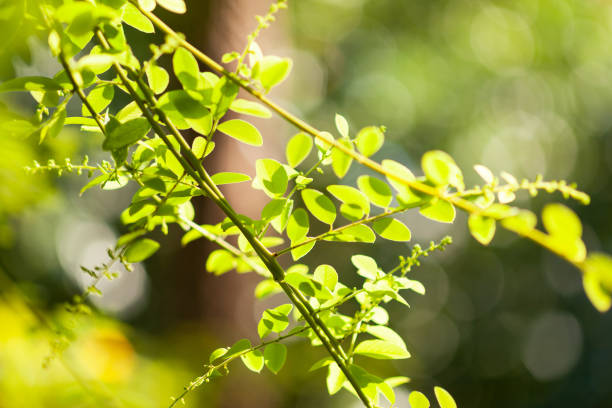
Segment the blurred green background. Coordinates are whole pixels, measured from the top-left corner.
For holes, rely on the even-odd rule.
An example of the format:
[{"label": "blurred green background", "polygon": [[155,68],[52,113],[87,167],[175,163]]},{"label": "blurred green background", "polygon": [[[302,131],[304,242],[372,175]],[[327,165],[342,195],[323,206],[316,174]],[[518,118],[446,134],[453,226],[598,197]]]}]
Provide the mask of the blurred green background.
[{"label": "blurred green background", "polygon": [[[481,182],[471,168],[476,163],[520,177],[573,180],[593,198],[589,207],[568,203],[584,219],[587,248],[612,253],[612,2],[601,0],[519,0],[511,1],[441,0],[295,0],[260,41],[264,52],[294,58],[293,76],[271,96],[321,129],[331,129],[335,112],[347,117],[353,131],[370,124],[387,126],[387,143],[374,159],[393,158],[418,171],[421,154],[438,147],[454,156],[471,184]],[[86,152],[93,160],[108,158],[98,150],[100,136],[67,130],[43,145],[12,130],[15,113],[30,115],[35,105],[28,95],[2,95],[0,111],[0,407],[166,406],[200,370],[210,351],[246,336],[256,341],[256,324],[264,308],[284,302],[282,295],[262,302],[252,299],[256,276],[229,273],[218,278],[205,275],[204,263],[209,246],[197,242],[181,249],[178,230],[171,230],[160,252],[146,264],[101,287],[105,296],[93,299],[100,312],[94,316],[77,318],[63,313],[63,303],[88,284],[78,265],[93,266],[105,260],[105,251],[123,231],[118,215],[130,199],[129,191],[90,191],[78,197],[86,177],[27,176],[22,167],[50,158],[79,160]],[[451,227],[441,226],[409,213],[403,217],[413,231],[413,241],[425,244],[451,234],[455,242],[442,254],[433,255],[414,274],[428,288],[426,297],[410,296],[411,309],[391,309],[392,325],[405,337],[412,359],[373,365],[375,373],[408,376],[413,380],[398,393],[398,406],[408,407],[407,394],[412,388],[429,392],[434,384],[448,388],[462,407],[573,407],[606,408],[612,406],[612,316],[595,312],[582,291],[579,272],[555,257],[502,231],[487,249],[470,239],[463,215]],[[192,407],[359,407],[358,402],[346,392],[326,397],[323,372],[308,373],[308,367],[324,353],[298,342],[290,344],[288,363],[279,376],[255,375],[236,363],[229,377],[191,393],[186,402]],[[212,56],[243,47],[245,35],[255,27],[254,13],[264,14],[269,2],[257,0],[189,1],[186,16],[156,12]],[[35,28],[23,23],[20,0],[0,2],[2,44],[0,75],[52,75],[59,70],[40,39],[27,37]],[[411,245],[380,243],[373,247],[326,243],[303,259],[308,264],[332,263],[346,285],[358,282],[348,260],[356,250],[374,255],[383,267],[392,267]],[[254,157],[282,156],[283,143],[295,131],[278,121],[255,122],[263,129],[266,150],[240,149],[230,142],[219,149],[215,165],[226,170],[242,170],[253,175]],[[264,202],[262,195],[245,185],[229,191],[230,199],[244,212],[257,215]],[[42,369],[60,324],[71,343],[67,351]],[[544,202],[563,199],[558,195],[532,198],[522,193],[518,203],[539,212]],[[221,217],[204,203],[197,204],[199,222],[217,222]],[[127,29],[134,49],[144,53],[151,38]],[[344,181],[351,185],[363,170],[353,167]]]}]

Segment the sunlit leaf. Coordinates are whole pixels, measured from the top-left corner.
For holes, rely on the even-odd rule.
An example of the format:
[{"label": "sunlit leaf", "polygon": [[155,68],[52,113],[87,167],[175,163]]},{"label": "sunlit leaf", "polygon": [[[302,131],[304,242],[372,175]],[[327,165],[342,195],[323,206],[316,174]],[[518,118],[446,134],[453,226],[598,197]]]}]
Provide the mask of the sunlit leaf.
[{"label": "sunlit leaf", "polygon": [[292,66],[292,60],[289,58],[283,58],[275,56],[265,56],[257,62],[253,68],[253,77],[259,80],[266,91],[268,91],[273,87],[282,82],[290,73]]},{"label": "sunlit leaf", "polygon": [[365,340],[357,345],[354,351],[355,354],[362,355],[377,359],[404,359],[410,357],[410,353],[398,344],[383,340]]},{"label": "sunlit leaf", "polygon": [[146,135],[150,129],[150,124],[146,118],[141,117],[126,122],[122,124],[109,133],[104,141],[102,146],[104,150],[114,150],[129,146],[135,143]]},{"label": "sunlit leaf", "polygon": [[475,214],[470,214],[468,221],[468,225],[470,232],[475,239],[479,242],[484,245],[488,245],[494,237],[496,228],[496,223],[494,219]]},{"label": "sunlit leaf", "polygon": [[433,150],[425,153],[422,158],[422,167],[426,177],[436,185],[441,186],[451,185],[455,187],[459,190],[464,190],[463,174],[451,156],[444,152],[439,150]]},{"label": "sunlit leaf", "polygon": [[440,406],[440,408],[457,408],[456,402],[454,400],[450,393],[444,389],[440,387],[434,387],[434,391],[438,402]]},{"label": "sunlit leaf", "polygon": [[264,357],[260,350],[254,350],[248,353],[244,354],[243,353],[240,357],[245,366],[250,370],[259,373],[262,369],[264,365]]},{"label": "sunlit leaf", "polygon": [[289,166],[294,167],[298,166],[309,154],[313,146],[313,142],[311,137],[304,133],[298,133],[291,138],[287,145],[286,150],[286,156]]},{"label": "sunlit leaf", "polygon": [[422,215],[430,219],[443,223],[451,223],[454,221],[456,213],[454,206],[450,203],[446,201],[439,199],[434,198],[431,202],[421,208],[419,211]]},{"label": "sunlit leaf", "polygon": [[314,272],[314,279],[319,282],[330,290],[333,291],[338,281],[338,275],[335,269],[330,265],[324,264],[317,267]]},{"label": "sunlit leaf", "polygon": [[360,130],[356,138],[356,144],[357,148],[364,156],[368,157],[372,155],[378,151],[382,147],[384,140],[384,134],[380,127],[373,126],[369,126],[364,128]]},{"label": "sunlit leaf", "polygon": [[281,196],[284,194],[287,188],[289,179],[285,169],[282,164],[275,160],[271,159],[260,159],[256,161],[256,177],[253,183],[254,188],[262,189],[269,197],[273,198]]},{"label": "sunlit leaf", "polygon": [[387,208],[391,202],[393,197],[390,187],[383,181],[371,176],[362,175],[358,178],[357,183],[359,188],[369,199],[373,204],[383,208]]},{"label": "sunlit leaf", "polygon": [[322,193],[313,189],[303,189],[301,193],[302,198],[309,212],[315,217],[323,223],[331,225],[334,223],[336,216],[336,209],[331,200]]},{"label": "sunlit leaf", "polygon": [[244,99],[235,99],[230,105],[229,109],[235,112],[248,115],[264,118],[269,118],[273,115],[268,108],[261,104],[257,102]]},{"label": "sunlit leaf", "polygon": [[184,14],[186,11],[186,6],[184,0],[156,0],[158,5],[159,5],[169,11],[179,14]]},{"label": "sunlit leaf", "polygon": [[287,348],[284,344],[280,343],[272,343],[267,345],[264,352],[265,364],[267,368],[275,374],[277,374],[281,370],[285,363],[287,355]]},{"label": "sunlit leaf", "polygon": [[240,119],[231,119],[218,125],[217,130],[244,143],[255,146],[261,146],[263,142],[262,136],[256,127],[249,123]]},{"label": "sunlit leaf", "polygon": [[146,238],[134,242],[128,246],[125,252],[125,257],[128,262],[132,263],[141,262],[145,260],[151,256],[159,249],[160,245],[159,243],[150,239]]},{"label": "sunlit leaf", "polygon": [[216,185],[230,184],[243,182],[251,180],[250,176],[241,173],[231,172],[222,172],[214,174],[210,177]]},{"label": "sunlit leaf", "polygon": [[287,235],[292,243],[302,241],[306,236],[309,230],[309,221],[307,212],[301,208],[297,208],[291,215],[287,224]]},{"label": "sunlit leaf", "polygon": [[409,398],[408,400],[411,408],[428,408],[430,407],[430,403],[426,396],[425,395],[418,391],[414,391],[410,393]]},{"label": "sunlit leaf", "polygon": [[373,222],[372,227],[377,234],[384,238],[389,240],[403,242],[410,241],[411,237],[411,232],[409,228],[404,224],[400,221],[396,219],[387,217],[385,218],[379,219]]}]

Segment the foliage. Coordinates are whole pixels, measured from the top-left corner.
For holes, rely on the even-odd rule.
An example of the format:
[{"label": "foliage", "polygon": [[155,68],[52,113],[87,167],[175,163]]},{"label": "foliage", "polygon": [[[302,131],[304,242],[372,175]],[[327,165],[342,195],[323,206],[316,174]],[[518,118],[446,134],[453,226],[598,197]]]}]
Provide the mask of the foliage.
[{"label": "foliage", "polygon": [[[420,258],[451,243],[447,238],[423,251],[418,245],[392,269],[385,272],[372,257],[355,253],[350,260],[363,282],[358,289],[344,285],[333,266],[321,264],[311,272],[306,265],[295,263],[324,241],[374,243],[378,238],[406,243],[419,234],[394,216],[413,209],[434,222],[454,223],[458,209],[468,213],[468,227],[473,237],[483,245],[489,244],[500,226],[541,246],[569,262],[583,274],[585,294],[599,311],[608,311],[612,302],[612,258],[602,253],[588,253],[582,238],[582,223],[572,210],[562,204],[548,204],[540,216],[544,229],[538,229],[536,213],[512,205],[522,189],[532,194],[559,191],[564,196],[588,205],[590,197],[564,181],[520,180],[505,172],[498,177],[483,165],[474,166],[484,184],[466,189],[463,172],[450,154],[436,149],[422,155],[420,176],[394,160],[375,161],[370,158],[383,146],[386,128],[372,125],[356,131],[341,114],[334,115],[335,131],[318,131],[268,99],[266,95],[289,75],[293,64],[290,59],[264,54],[255,41],[287,2],[278,0],[262,18],[243,50],[225,54],[221,62],[234,65],[232,72],[202,53],[152,13],[157,5],[176,13],[187,11],[183,0],[121,0],[28,2],[32,23],[42,27],[51,51],[64,68],[53,77],[33,76],[16,78],[0,83],[0,92],[28,92],[39,104],[34,118],[14,125],[42,143],[57,136],[64,126],[76,126],[103,134],[102,147],[114,160],[91,165],[86,157],[80,165],[51,162],[29,166],[30,173],[53,172],[57,174],[86,171],[92,178],[80,192],[93,188],[118,189],[134,183],[139,187],[120,219],[129,230],[108,253],[110,261],[93,270],[82,269],[95,280],[85,294],[76,297],[68,309],[74,312],[89,312],[85,302],[87,294],[101,294],[95,283],[116,277],[110,268],[117,262],[127,265],[147,260],[161,245],[145,235],[158,229],[167,234],[172,223],[183,231],[182,244],[204,237],[221,247],[209,255],[205,269],[219,276],[234,269],[241,273],[254,271],[263,277],[254,293],[259,299],[283,291],[290,302],[265,311],[258,325],[259,345],[242,338],[229,347],[213,350],[202,375],[193,380],[171,406],[195,388],[229,373],[229,364],[239,358],[251,371],[260,372],[265,368],[277,375],[289,356],[283,340],[301,336],[314,347],[323,346],[329,355],[313,364],[311,370],[327,369],[327,390],[331,396],[343,388],[352,393],[367,407],[379,406],[381,394],[392,404],[396,403],[393,389],[408,381],[407,377],[380,378],[368,370],[368,359],[395,360],[411,357],[403,338],[391,328],[386,305],[394,301],[409,307],[403,289],[424,295],[426,288],[409,274]],[[208,156],[215,153],[215,138],[229,137],[251,146],[261,146],[265,139],[254,125],[243,119],[227,118],[230,111],[257,117],[270,117],[272,110],[298,129],[286,146],[286,164],[270,158],[257,160],[252,187],[263,191],[270,199],[257,220],[237,213],[222,192],[222,185],[252,181],[246,174],[231,172],[208,174]],[[158,30],[166,35],[162,45],[151,45],[149,59],[137,59],[125,38],[124,24],[148,34]],[[198,225],[192,201],[200,197],[211,201],[226,215],[219,223]],[[341,180],[353,165],[361,165],[368,171],[357,178],[356,185],[330,184],[323,189],[314,187],[317,173],[329,172]],[[181,89],[167,90],[170,74],[157,63],[163,55],[172,55],[172,69]],[[456,407],[454,400],[443,388],[434,388],[435,397],[442,408]],[[72,98],[82,101],[82,116],[68,116],[66,107]],[[414,390],[409,401],[415,407],[429,407],[428,397]],[[294,263],[285,270],[277,259],[289,253]],[[126,98],[130,101],[113,114],[108,106]],[[199,134],[190,145],[184,137],[184,129]],[[254,100],[238,97],[239,88],[251,94]],[[202,73],[200,62],[209,70]]]}]

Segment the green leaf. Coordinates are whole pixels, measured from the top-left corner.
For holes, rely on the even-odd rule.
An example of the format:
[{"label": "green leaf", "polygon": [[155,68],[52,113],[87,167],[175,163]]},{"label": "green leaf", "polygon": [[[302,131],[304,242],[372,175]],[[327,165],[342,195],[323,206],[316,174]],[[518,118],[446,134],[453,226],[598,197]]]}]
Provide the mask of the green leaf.
[{"label": "green leaf", "polygon": [[[393,187],[397,192],[397,200],[402,205],[409,205],[421,201],[421,198],[411,190],[408,186],[392,177],[387,176],[386,179]],[[415,177],[409,169],[400,163],[395,161],[386,159],[382,161],[382,167],[391,174],[402,178],[409,181],[415,181]]]},{"label": "green leaf", "polygon": [[314,272],[314,279],[326,287],[331,291],[334,291],[335,287],[338,282],[338,275],[335,269],[330,265],[324,264],[317,267]]},{"label": "green leaf", "polygon": [[456,212],[454,206],[450,203],[446,201],[440,199],[434,198],[431,202],[422,207],[419,211],[422,215],[432,220],[443,223],[451,223],[455,220]]},{"label": "green leaf", "polygon": [[375,242],[376,238],[375,234],[368,226],[361,224],[357,224],[325,236],[323,239],[327,241],[354,242],[360,242],[371,243]]},{"label": "green leaf", "polygon": [[437,400],[441,408],[457,408],[457,405],[450,393],[444,389],[440,387],[436,386],[434,390]]},{"label": "green leaf", "polygon": [[227,348],[218,348],[214,350],[209,357],[209,363],[212,364],[218,359],[226,354],[229,349]]},{"label": "green leaf", "polygon": [[141,117],[123,123],[108,134],[102,145],[103,149],[108,151],[130,146],[146,136],[150,129],[150,125],[147,119]]},{"label": "green leaf", "polygon": [[450,185],[455,187],[460,191],[465,188],[463,180],[463,176],[461,171],[451,156],[444,152],[439,150],[434,150],[425,153],[422,158],[422,167],[426,177],[437,186],[443,186]]},{"label": "green leaf", "polygon": [[589,299],[596,309],[601,312],[605,312],[609,310],[612,304],[612,258],[606,254],[600,253],[592,253],[585,261],[582,266],[583,273],[583,285],[586,293]]},{"label": "green leaf", "polygon": [[215,146],[215,142],[211,141],[207,141],[207,139],[201,136],[197,136],[193,141],[192,146],[192,150],[194,154],[197,158],[202,158],[208,156],[213,150]]},{"label": "green leaf", "polygon": [[328,374],[326,380],[327,389],[329,394],[333,395],[339,391],[342,387],[346,380],[346,378],[344,374],[341,370],[337,363],[333,362],[328,366]]},{"label": "green leaf", "polygon": [[230,348],[224,355],[225,359],[228,359],[234,356],[236,356],[245,351],[250,349],[251,347],[251,342],[247,339],[241,339],[234,343]]},{"label": "green leaf", "polygon": [[220,79],[219,79],[214,87],[211,98],[212,103],[214,107],[213,111],[215,119],[220,119],[227,111],[238,94],[239,86],[224,76]]},{"label": "green leaf", "polygon": [[258,299],[263,299],[273,294],[278,293],[282,291],[278,284],[272,279],[267,279],[258,283],[255,289],[255,297]]},{"label": "green leaf", "polygon": [[358,178],[357,183],[359,188],[370,200],[373,204],[383,208],[387,208],[391,202],[393,197],[390,187],[385,182],[374,177],[363,175]]},{"label": "green leaf", "polygon": [[125,257],[128,263],[135,263],[143,261],[151,256],[159,249],[160,245],[159,243],[150,239],[146,238],[134,242],[128,246],[125,252]]},{"label": "green leaf", "polygon": [[212,181],[217,185],[231,184],[243,182],[251,180],[250,176],[241,173],[231,172],[221,172],[215,174],[211,176]]},{"label": "green leaf", "polygon": [[180,14],[184,14],[186,11],[186,6],[184,0],[156,0],[157,4],[165,9],[174,13]]},{"label": "green leaf", "polygon": [[250,370],[259,373],[262,369],[264,365],[264,355],[258,350],[254,350],[248,353],[244,354],[243,353],[240,357],[245,366]]},{"label": "green leaf", "polygon": [[364,128],[360,130],[356,138],[356,144],[357,148],[363,156],[369,157],[378,151],[382,147],[384,140],[384,134],[380,127],[370,126]]},{"label": "green leaf", "polygon": [[369,214],[370,208],[370,204],[368,198],[360,191],[353,187],[342,185],[331,185],[326,188],[334,197],[343,203],[340,208],[340,211],[343,216],[349,220],[354,221],[358,220]]},{"label": "green leaf", "polygon": [[267,345],[264,351],[264,355],[265,363],[266,367],[276,375],[281,370],[285,363],[287,355],[287,348],[284,344],[278,343],[272,343]]},{"label": "green leaf", "polygon": [[303,274],[295,272],[286,273],[285,279],[288,284],[308,296],[313,296],[322,301],[334,298],[330,290],[319,282],[314,280]]},{"label": "green leaf", "polygon": [[[344,177],[348,171],[353,160],[352,157],[337,148],[334,148],[331,153],[332,167],[335,174],[340,178]],[[337,141],[348,149],[352,151],[353,149],[352,143],[348,140],[344,139],[340,139]]]},{"label": "green leaf", "polygon": [[430,403],[426,396],[420,392],[418,391],[412,391],[409,396],[409,400],[408,400],[411,408],[428,408],[430,407]]},{"label": "green leaf", "polygon": [[282,196],[285,192],[287,188],[289,179],[285,169],[283,165],[277,161],[272,159],[258,159],[256,162],[256,177],[253,183],[254,188],[263,190],[269,197],[273,198]]},{"label": "green leaf", "polygon": [[239,98],[234,100],[230,105],[229,109],[235,112],[252,116],[264,118],[269,118],[273,115],[268,108],[257,102]]},{"label": "green leaf", "polygon": [[512,231],[519,233],[526,233],[534,229],[537,223],[537,218],[535,214],[528,210],[520,210],[517,214],[501,220],[501,224],[506,228]]},{"label": "green leaf", "polygon": [[167,71],[152,61],[146,67],[146,72],[147,78],[149,85],[155,94],[159,94],[165,91],[169,83],[169,75]]},{"label": "green leaf", "polygon": [[390,328],[386,326],[376,325],[368,325],[366,328],[366,332],[378,338],[389,342],[395,344],[404,349],[406,349],[405,343],[399,334]]},{"label": "green leaf", "polygon": [[[298,260],[309,253],[315,245],[315,241],[312,241],[308,243],[300,246],[292,250],[291,249],[291,254],[294,261]],[[294,244],[300,244],[298,243],[300,242],[296,243]]]},{"label": "green leaf", "polygon": [[325,224],[331,225],[334,223],[336,216],[336,209],[331,200],[322,193],[313,189],[303,189],[301,193],[302,198],[307,208],[312,215]]},{"label": "green leaf", "polygon": [[194,56],[187,49],[180,47],[175,52],[173,58],[173,68],[175,74],[185,89],[196,90],[199,88],[201,83],[199,67],[198,63]]},{"label": "green leaf", "polygon": [[333,358],[328,356],[321,359],[316,362],[310,367],[309,372],[315,371],[321,368],[325,367],[334,362]]},{"label": "green leaf", "polygon": [[178,129],[186,129],[190,127],[197,132],[204,135],[208,135],[212,127],[212,116],[209,110],[204,106],[199,93],[192,91],[176,90],[167,92],[160,96],[158,103],[159,108],[165,112]]},{"label": "green leaf", "polygon": [[208,257],[206,263],[206,270],[218,276],[227,272],[235,268],[237,264],[235,257],[228,251],[223,249],[219,249],[212,252]]},{"label": "green leaf", "polygon": [[297,208],[291,215],[287,224],[287,235],[293,244],[302,241],[306,236],[309,230],[309,220],[307,212],[301,208]]},{"label": "green leaf", "polygon": [[289,166],[294,167],[298,166],[309,154],[313,146],[313,142],[311,137],[304,133],[298,133],[291,138],[287,145],[286,150],[286,156]]},{"label": "green leaf", "polygon": [[580,220],[572,210],[561,204],[548,204],[544,209],[542,215],[542,221],[547,231],[552,235],[566,236],[571,238],[580,237],[582,236],[582,225]]},{"label": "green leaf", "polygon": [[249,123],[240,119],[231,119],[218,125],[217,130],[244,143],[255,146],[261,146],[263,142],[262,136],[256,127]]},{"label": "green leaf", "polygon": [[154,27],[150,20],[139,11],[135,6],[128,2],[125,4],[122,17],[124,22],[140,31],[147,33],[154,33]]},{"label": "green leaf", "polygon": [[400,221],[396,219],[392,218],[383,218],[377,220],[373,222],[372,226],[374,230],[379,235],[383,238],[390,240],[395,241],[401,242],[410,241],[411,237],[411,232],[409,228]]},{"label": "green leaf", "polygon": [[289,324],[288,316],[293,307],[291,304],[284,304],[275,308],[264,311],[261,319],[258,324],[258,334],[262,339],[273,332],[279,333],[285,330]]},{"label": "green leaf", "polygon": [[375,280],[378,274],[378,267],[376,262],[373,258],[363,255],[355,255],[351,257],[351,261],[356,268],[358,269],[358,273],[368,279]]},{"label": "green leaf", "polygon": [[586,257],[586,248],[581,238],[582,234],[582,225],[580,220],[572,210],[561,204],[549,204],[544,209],[542,215],[542,220],[546,230],[550,233],[549,241],[558,251],[571,259],[575,262],[582,262]]},{"label": "green leaf", "polygon": [[496,223],[494,219],[475,214],[470,214],[468,221],[468,225],[470,232],[475,239],[479,242],[484,245],[488,245],[490,243],[494,236],[496,228]]},{"label": "green leaf", "polygon": [[410,353],[402,347],[394,343],[383,340],[365,340],[357,345],[354,351],[355,354],[362,355],[377,359],[404,359],[410,357]]},{"label": "green leaf", "polygon": [[0,84],[0,92],[29,91],[57,91],[63,89],[57,82],[50,78],[39,76],[29,76],[27,77],[15,78],[4,82]]},{"label": "green leaf", "polygon": [[[87,95],[86,99],[94,109],[95,113],[99,113],[110,104],[114,96],[114,85],[110,84],[104,84],[95,88]],[[92,115],[84,103],[82,106],[82,116],[90,116]]]},{"label": "green leaf", "polygon": [[342,138],[348,138],[349,136],[349,126],[347,121],[345,117],[337,113],[336,113],[335,117],[335,121],[336,127]]},{"label": "green leaf", "polygon": [[275,56],[266,56],[258,61],[253,68],[253,77],[259,80],[266,91],[267,92],[273,87],[282,82],[289,74],[292,67],[292,60],[289,58],[282,58]]}]

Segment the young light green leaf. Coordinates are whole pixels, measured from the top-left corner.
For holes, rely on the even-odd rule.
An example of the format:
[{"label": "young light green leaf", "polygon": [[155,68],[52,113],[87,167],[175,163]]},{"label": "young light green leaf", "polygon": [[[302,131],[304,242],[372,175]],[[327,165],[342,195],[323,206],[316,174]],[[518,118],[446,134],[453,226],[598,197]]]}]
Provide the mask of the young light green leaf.
[{"label": "young light green leaf", "polygon": [[373,280],[377,278],[378,272],[378,267],[376,262],[373,258],[363,255],[355,255],[351,257],[351,261],[358,270],[359,274],[369,279]]},{"label": "young light green leaf", "polygon": [[276,375],[281,370],[285,363],[287,355],[287,348],[284,344],[280,343],[272,343],[267,345],[264,351],[264,355],[265,363],[266,367]]},{"label": "young light green leaf", "polygon": [[544,209],[542,215],[542,220],[546,230],[550,233],[549,241],[557,250],[576,262],[582,262],[586,257],[586,248],[581,238],[582,234],[582,225],[580,220],[574,212],[567,207],[561,204],[549,204]]},{"label": "young light green leaf", "polygon": [[223,274],[235,268],[237,264],[235,257],[228,251],[223,249],[219,249],[212,252],[208,257],[206,261],[206,270],[218,276]]},{"label": "young light green leaf", "polygon": [[335,117],[335,121],[336,127],[342,138],[348,138],[349,136],[349,126],[347,121],[345,117],[337,113],[336,113]]},{"label": "young light green leaf", "polygon": [[264,143],[261,135],[257,128],[251,124],[241,119],[232,119],[219,124],[217,130],[241,142],[254,146],[260,146]]},{"label": "young light green leaf", "polygon": [[331,200],[322,193],[313,189],[303,189],[301,193],[302,198],[307,208],[312,215],[325,224],[331,225],[334,223],[336,216],[336,209]]},{"label": "young light green leaf", "polygon": [[277,161],[272,159],[258,159],[256,162],[256,177],[253,183],[254,188],[263,190],[269,197],[273,198],[282,196],[285,192],[287,188],[289,179],[285,169],[283,165]]},{"label": "young light green leaf", "polygon": [[157,4],[169,11],[179,14],[184,14],[186,11],[186,6],[184,0],[156,0]]},{"label": "young light green leaf", "polygon": [[282,82],[290,73],[292,66],[292,60],[289,58],[282,58],[275,56],[265,56],[256,63],[252,71],[254,78],[259,80],[267,93],[273,87]]},{"label": "young light green leaf", "polygon": [[[312,250],[315,245],[315,241],[312,241],[308,243],[300,246],[292,250],[291,249],[291,254],[294,261],[296,261],[300,259],[306,255]],[[300,242],[295,243],[299,245]]]},{"label": "young light green leaf", "polygon": [[235,112],[248,115],[264,118],[269,118],[273,115],[268,108],[257,102],[239,98],[232,101],[230,105],[229,109]]},{"label": "young light green leaf", "polygon": [[126,250],[124,255],[127,262],[134,263],[141,262],[151,256],[159,249],[160,245],[159,243],[150,239],[146,238],[134,242],[129,245]]},{"label": "young light green leaf", "polygon": [[360,191],[356,188],[344,185],[331,185],[326,188],[334,197],[343,203],[340,208],[341,214],[346,218],[352,221],[360,220],[364,215],[368,215],[370,210],[370,204],[368,198]]},{"label": "young light green leaf", "polygon": [[262,339],[272,332],[279,333],[285,330],[289,324],[288,316],[292,309],[292,304],[285,304],[275,308],[264,311],[258,325],[258,334]]},{"label": "young light green leaf", "polygon": [[502,219],[501,223],[503,227],[515,232],[520,233],[525,233],[529,231],[534,229],[537,223],[537,218],[535,214],[528,210],[520,210],[518,213],[507,218]]},{"label": "young light green leaf", "polygon": [[457,408],[457,405],[450,393],[444,389],[440,387],[436,386],[434,390],[437,400],[441,408]]},{"label": "young light green leaf", "polygon": [[298,133],[291,138],[287,145],[286,150],[286,156],[289,166],[294,167],[298,166],[309,154],[313,146],[313,142],[311,137],[304,133]]},{"label": "young light green leaf", "polygon": [[158,105],[168,116],[176,127],[180,129],[186,129],[190,127],[197,132],[204,135],[208,135],[212,127],[212,117],[211,113],[202,102],[200,94],[194,91],[177,90],[167,92],[161,95],[158,101]]},{"label": "young light green leaf", "polygon": [[209,357],[209,363],[211,364],[218,359],[226,354],[229,349],[227,348],[218,348],[214,350]]},{"label": "young light green leaf", "polygon": [[291,215],[287,224],[287,235],[293,244],[302,241],[306,236],[309,230],[309,220],[307,212],[301,208],[297,208]]},{"label": "young light green leaf", "polygon": [[405,343],[399,334],[390,328],[386,326],[376,325],[367,325],[366,332],[378,338],[395,344],[404,349],[406,349]]},{"label": "young light green leaf", "polygon": [[362,355],[377,359],[404,359],[410,357],[410,353],[402,347],[394,343],[383,340],[365,340],[358,344],[354,351],[355,354]]},{"label": "young light green leaf", "polygon": [[612,304],[612,258],[606,254],[600,253],[592,253],[585,261],[582,267],[583,273],[583,285],[586,293],[589,299],[596,309],[603,313],[609,310]]},{"label": "young light green leaf", "polygon": [[236,356],[245,351],[251,348],[251,342],[247,339],[240,339],[229,348],[224,356],[227,360],[228,359],[234,356]]},{"label": "young light green leaf", "polygon": [[384,140],[384,134],[380,127],[373,126],[369,126],[364,128],[360,130],[356,138],[356,144],[357,148],[364,156],[369,157],[378,151],[382,147]]},{"label": "young light green leaf", "polygon": [[410,393],[409,398],[409,403],[411,408],[428,408],[430,407],[430,403],[426,396],[420,392],[418,391],[414,391]]},{"label": "young light green leaf", "polygon": [[[406,185],[391,177],[387,176],[386,179],[393,187],[397,192],[397,200],[402,205],[409,205],[420,202],[421,198],[417,195]],[[409,169],[400,163],[392,160],[387,159],[382,161],[382,167],[391,174],[398,176],[409,181],[415,181],[415,177]]]},{"label": "young light green leaf", "polygon": [[194,56],[189,51],[182,47],[179,47],[175,52],[172,60],[174,72],[177,77],[185,89],[190,90],[196,90],[200,87],[201,83],[200,73],[198,63]]},{"label": "young light green leaf", "polygon": [[[96,113],[100,112],[110,104],[114,96],[114,86],[111,84],[104,84],[93,89],[87,96],[87,100],[93,108]],[[85,104],[82,104],[82,116],[92,116]]]},{"label": "young light green leaf", "polygon": [[154,27],[150,20],[139,11],[135,6],[128,2],[124,5],[122,20],[127,24],[140,31],[147,33],[154,33]]},{"label": "young light green leaf", "polygon": [[259,373],[262,369],[264,365],[264,355],[258,350],[254,350],[248,353],[244,354],[243,353],[240,357],[245,366],[250,370]]},{"label": "young light green leaf", "polygon": [[409,228],[399,220],[392,218],[382,218],[373,222],[372,227],[377,234],[384,238],[392,241],[396,241],[401,242],[410,241],[411,237],[411,232]]},{"label": "young light green leaf", "polygon": [[470,214],[468,221],[468,225],[470,232],[475,239],[479,242],[484,245],[488,245],[490,243],[494,236],[496,228],[496,223],[494,219],[475,214]]},{"label": "young light green leaf", "polygon": [[451,185],[462,191],[465,187],[463,180],[463,176],[461,171],[451,156],[444,152],[439,150],[434,150],[425,153],[422,158],[422,167],[426,177],[436,185],[441,186]]},{"label": "young light green leaf", "polygon": [[370,200],[373,204],[383,208],[387,208],[391,202],[393,197],[390,187],[383,181],[371,176],[362,175],[358,178],[357,183],[359,188]]},{"label": "young light green leaf", "polygon": [[215,146],[215,142],[211,141],[207,141],[207,139],[201,136],[197,136],[193,141],[192,146],[192,150],[195,156],[200,159],[209,155],[213,150]]},{"label": "young light green leaf", "polygon": [[147,78],[149,85],[155,94],[159,94],[165,91],[169,83],[169,75],[167,71],[152,61],[146,67],[146,72]]},{"label": "young light green leaf", "polygon": [[550,235],[566,236],[571,238],[580,237],[582,236],[582,225],[580,220],[572,210],[561,204],[548,204],[544,209],[542,213],[542,221],[546,229]]},{"label": "young light green leaf", "polygon": [[327,241],[354,242],[359,242],[372,243],[376,241],[376,236],[372,230],[368,226],[361,224],[357,224],[325,236],[323,239]]},{"label": "young light green leaf", "polygon": [[[353,160],[352,157],[337,148],[334,148],[331,153],[332,167],[335,174],[340,178],[344,177],[348,171]],[[337,141],[348,149],[352,151],[353,147],[352,143],[346,139],[340,139]]]},{"label": "young light green leaf", "polygon": [[450,203],[446,201],[439,199],[434,198],[431,202],[422,207],[419,211],[422,215],[432,220],[443,223],[451,223],[454,221],[456,213],[454,206]]},{"label": "young light green leaf", "polygon": [[321,368],[325,367],[334,362],[333,358],[328,356],[321,359],[316,362],[310,367],[309,372],[315,371]]},{"label": "young light green leaf", "polygon": [[326,380],[327,389],[329,394],[333,395],[339,391],[342,387],[346,381],[346,378],[344,374],[337,364],[338,363],[332,362],[328,367],[328,374]]},{"label": "young light green leaf", "polygon": [[109,133],[104,141],[102,146],[104,150],[111,151],[130,146],[146,136],[146,135],[150,129],[150,124],[146,118],[141,117],[126,122],[120,125]]},{"label": "young light green leaf", "polygon": [[30,76],[24,77],[16,78],[0,83],[0,93],[4,92],[25,91],[55,91],[62,90],[62,87],[54,80],[50,78],[39,76]]},{"label": "young light green leaf", "polygon": [[217,185],[231,184],[243,182],[251,180],[249,176],[245,174],[233,172],[221,172],[215,174],[211,176],[212,181]]},{"label": "young light green leaf", "polygon": [[332,292],[335,288],[335,287],[338,282],[338,275],[335,269],[330,265],[324,264],[317,267],[314,272],[314,279],[326,287]]}]

